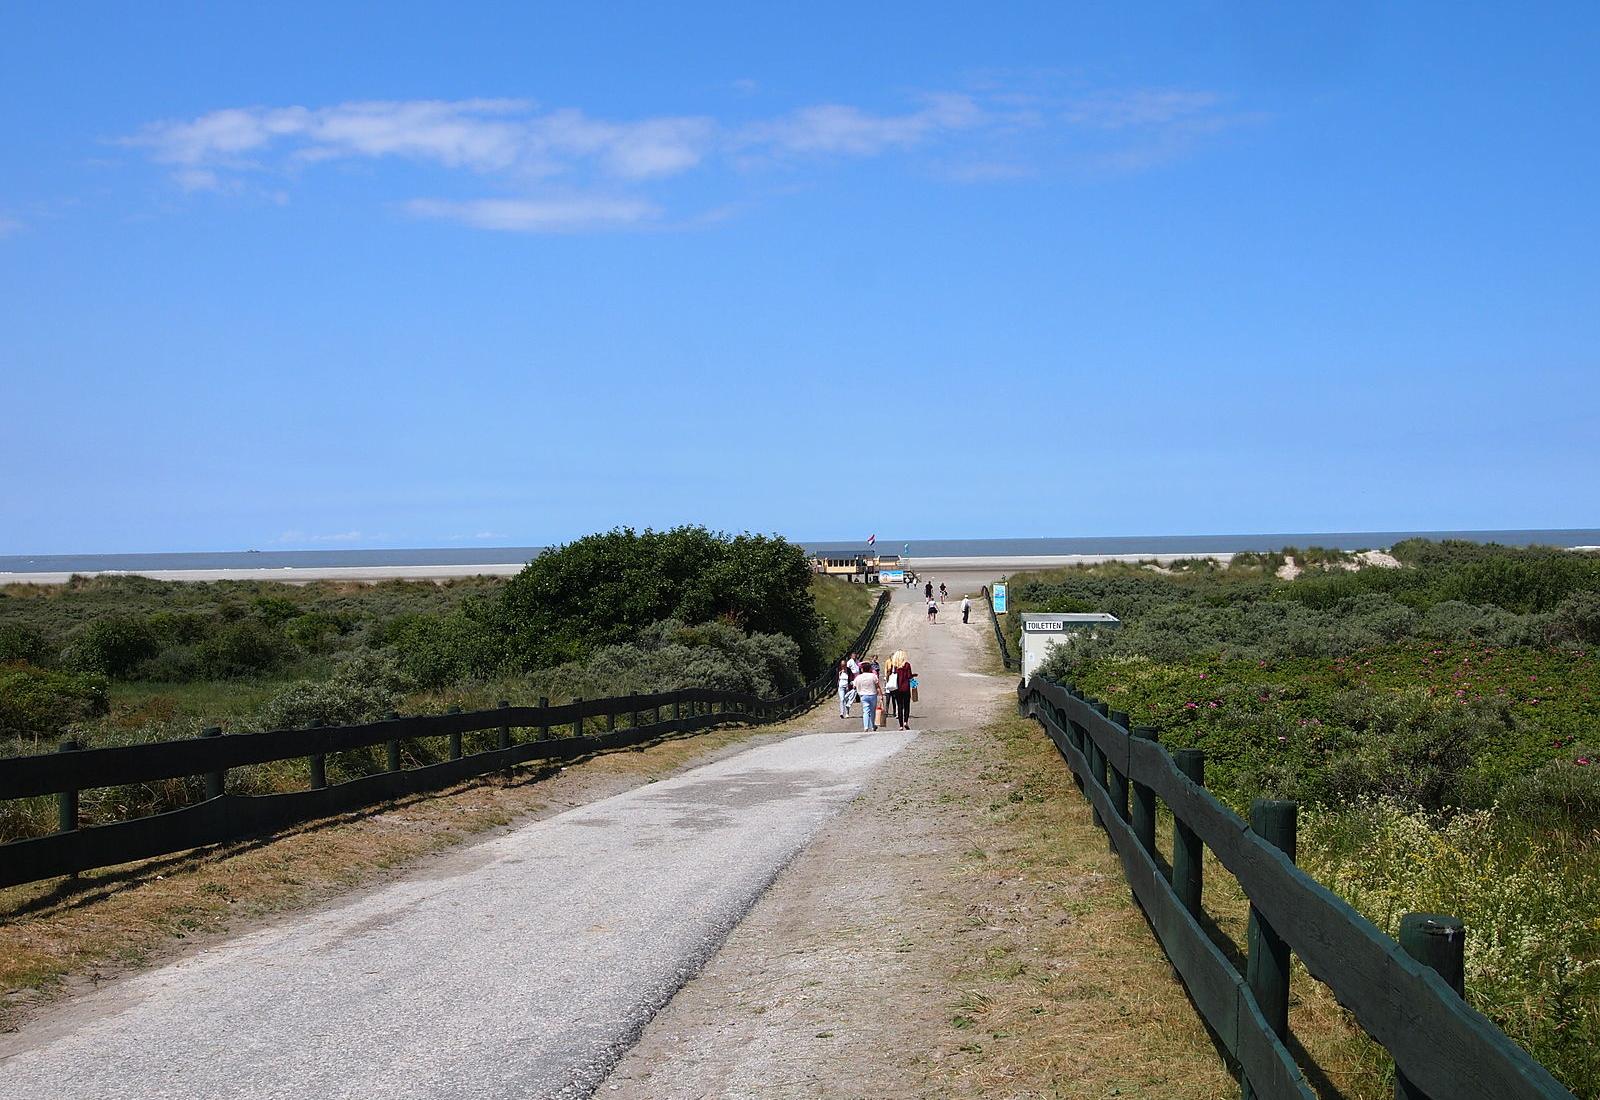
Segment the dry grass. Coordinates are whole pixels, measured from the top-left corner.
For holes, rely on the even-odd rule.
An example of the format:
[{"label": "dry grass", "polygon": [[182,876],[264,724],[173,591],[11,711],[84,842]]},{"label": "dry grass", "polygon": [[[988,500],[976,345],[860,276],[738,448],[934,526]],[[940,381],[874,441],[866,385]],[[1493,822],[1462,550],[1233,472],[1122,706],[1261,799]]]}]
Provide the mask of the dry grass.
[{"label": "dry grass", "polygon": [[75,880],[60,879],[0,890],[0,1030],[14,1030],[37,1007],[85,982],[94,983],[206,940],[241,931],[273,915],[314,904],[395,873],[422,858],[490,830],[558,812],[682,770],[753,738],[780,735],[796,722],[775,727],[726,729],[592,758],[559,770],[520,770],[511,777],[478,779],[440,792],[312,823],[270,838],[86,873]]},{"label": "dry grass", "polygon": [[1055,750],[1032,723],[1008,716],[975,733],[947,770],[946,798],[988,806],[969,818],[968,845],[954,874],[967,901],[964,961],[950,973],[949,1027],[966,1037],[957,1057],[941,1061],[936,1088],[941,1095],[1000,1097],[1105,1097],[1207,1098],[1236,1095],[1236,1086],[1130,898],[1117,863]]}]

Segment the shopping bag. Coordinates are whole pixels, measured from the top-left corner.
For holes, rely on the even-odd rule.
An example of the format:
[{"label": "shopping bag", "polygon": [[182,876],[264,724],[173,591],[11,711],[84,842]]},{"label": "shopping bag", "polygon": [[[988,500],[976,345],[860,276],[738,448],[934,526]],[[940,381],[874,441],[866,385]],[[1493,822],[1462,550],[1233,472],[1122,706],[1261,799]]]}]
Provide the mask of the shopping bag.
[{"label": "shopping bag", "polygon": [[912,702],[917,702],[919,697],[918,688],[914,682],[910,690],[910,697]]},{"label": "shopping bag", "polygon": [[885,723],[886,717],[886,709],[884,703],[880,700],[876,708],[875,724],[881,725]]}]

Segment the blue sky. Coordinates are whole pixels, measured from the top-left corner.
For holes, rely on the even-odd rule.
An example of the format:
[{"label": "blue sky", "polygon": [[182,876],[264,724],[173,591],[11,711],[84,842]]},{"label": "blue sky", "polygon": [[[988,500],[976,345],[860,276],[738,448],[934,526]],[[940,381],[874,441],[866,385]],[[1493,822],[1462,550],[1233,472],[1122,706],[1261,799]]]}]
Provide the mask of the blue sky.
[{"label": "blue sky", "polygon": [[694,523],[842,540],[880,530],[921,537],[1600,526],[1600,7],[1572,5],[1125,5],[764,5],[378,6],[8,5],[0,26],[0,553],[546,543],[613,526]]}]

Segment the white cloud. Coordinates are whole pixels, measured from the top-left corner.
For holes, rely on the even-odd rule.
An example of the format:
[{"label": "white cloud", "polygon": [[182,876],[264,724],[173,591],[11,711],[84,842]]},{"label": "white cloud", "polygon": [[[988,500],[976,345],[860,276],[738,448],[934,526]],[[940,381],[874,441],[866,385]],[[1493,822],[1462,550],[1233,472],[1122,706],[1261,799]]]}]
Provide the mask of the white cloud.
[{"label": "white cloud", "polygon": [[[525,99],[371,100],[324,106],[235,107],[149,125],[123,141],[169,171],[183,191],[246,194],[285,203],[289,183],[303,180],[311,166],[330,161],[402,161],[491,181],[497,197],[405,198],[397,206],[414,217],[447,220],[482,229],[524,232],[566,232],[636,227],[661,220],[665,211],[647,192],[661,180],[728,167],[797,172],[808,160],[923,155],[938,178],[976,184],[1039,176],[1070,166],[1137,172],[1177,158],[1202,138],[1250,116],[1226,114],[1220,94],[1202,90],[1139,88],[1051,94],[1036,88],[985,86],[980,90],[926,95],[909,110],[880,112],[845,103],[817,103],[764,119],[733,121],[695,115],[658,115],[626,120],[600,119],[576,108],[544,109]],[[683,224],[705,223],[690,211],[676,220]],[[739,82],[737,92],[755,92],[754,82]],[[0,218],[0,235],[18,227]]]},{"label": "white cloud", "polygon": [[984,121],[984,113],[970,96],[950,94],[931,97],[926,107],[919,111],[896,115],[875,115],[851,106],[832,104],[802,108],[783,118],[747,128],[744,138],[746,144],[794,154],[816,153],[872,156],[889,150],[910,148],[940,133],[976,127]]},{"label": "white cloud", "polygon": [[322,534],[314,534],[296,530],[289,530],[280,535],[277,541],[281,543],[344,543],[360,541],[367,537],[360,531],[353,531]]},{"label": "white cloud", "polygon": [[1211,92],[1164,89],[1134,89],[1130,90],[1100,92],[1075,98],[1069,102],[1062,112],[1063,119],[1070,124],[1112,130],[1134,127],[1155,127],[1213,112],[1222,103],[1221,96]]},{"label": "white cloud", "polygon": [[631,226],[655,217],[661,212],[657,206],[644,200],[591,197],[558,199],[480,199],[460,201],[433,199],[415,199],[402,204],[405,211],[417,217],[451,220],[476,228],[525,232],[567,232]]}]

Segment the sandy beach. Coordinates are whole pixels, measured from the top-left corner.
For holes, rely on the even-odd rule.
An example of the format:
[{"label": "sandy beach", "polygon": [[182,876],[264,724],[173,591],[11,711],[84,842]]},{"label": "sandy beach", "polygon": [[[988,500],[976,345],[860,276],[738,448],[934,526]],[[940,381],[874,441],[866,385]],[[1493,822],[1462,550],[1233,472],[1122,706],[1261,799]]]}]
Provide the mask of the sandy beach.
[{"label": "sandy beach", "polygon": [[[292,584],[319,581],[335,581],[375,583],[394,579],[439,581],[476,576],[511,576],[522,570],[525,562],[499,564],[249,568],[78,572],[0,572],[0,584],[64,584],[73,576],[140,576],[163,581],[207,582],[228,580],[272,581]],[[1156,561],[1162,565],[1183,558],[1208,557],[1226,564],[1233,557],[1233,553],[1166,553],[1040,555],[1028,556],[924,557],[910,559],[909,567],[926,577],[943,572],[990,572],[998,574],[1021,570],[1117,561]]]}]

